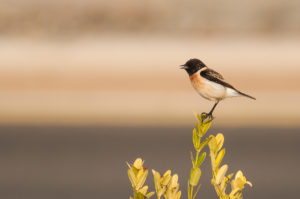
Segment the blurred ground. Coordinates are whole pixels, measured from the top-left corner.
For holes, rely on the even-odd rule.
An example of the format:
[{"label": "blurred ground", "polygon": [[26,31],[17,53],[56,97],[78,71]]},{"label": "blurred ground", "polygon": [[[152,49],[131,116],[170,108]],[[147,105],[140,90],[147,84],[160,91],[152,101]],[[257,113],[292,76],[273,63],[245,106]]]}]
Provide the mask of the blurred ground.
[{"label": "blurred ground", "polygon": [[[132,128],[125,127],[121,128],[111,127],[87,127],[83,128],[69,127],[26,127],[22,126],[16,127],[1,126],[0,131],[0,194],[3,199],[46,199],[87,198],[91,199],[102,198],[128,198],[130,194],[130,185],[126,172],[126,161],[132,161],[137,157],[142,157],[146,160],[144,165],[162,172],[170,169],[179,175],[180,189],[184,191],[182,198],[186,198],[186,184],[191,164],[189,158],[189,152],[192,148],[192,128],[188,127],[175,128],[139,127]],[[299,185],[298,180],[300,176],[298,171],[299,165],[298,151],[300,150],[300,138],[299,129],[265,128],[219,128],[210,130],[211,133],[223,132],[225,136],[225,142],[226,154],[223,162],[229,165],[229,173],[242,169],[248,180],[253,183],[253,188],[245,187],[245,198],[261,198],[270,199],[297,198]],[[201,186],[199,198],[217,198],[210,183],[210,168],[209,161],[205,161],[202,168]],[[153,177],[150,172],[148,183],[153,191]]]}]

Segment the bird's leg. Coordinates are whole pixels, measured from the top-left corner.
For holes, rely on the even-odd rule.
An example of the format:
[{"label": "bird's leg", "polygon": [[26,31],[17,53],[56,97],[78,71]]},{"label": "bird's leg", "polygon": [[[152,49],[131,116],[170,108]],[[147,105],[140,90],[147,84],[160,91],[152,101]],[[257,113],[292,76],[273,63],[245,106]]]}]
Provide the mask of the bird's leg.
[{"label": "bird's leg", "polygon": [[217,101],[212,108],[209,113],[202,113],[202,119],[205,120],[207,118],[213,119],[213,118],[212,114],[214,110],[219,102],[220,101]]},{"label": "bird's leg", "polygon": [[217,101],[214,105],[210,112],[207,114],[212,117],[212,114],[217,105],[218,105],[219,101]]}]

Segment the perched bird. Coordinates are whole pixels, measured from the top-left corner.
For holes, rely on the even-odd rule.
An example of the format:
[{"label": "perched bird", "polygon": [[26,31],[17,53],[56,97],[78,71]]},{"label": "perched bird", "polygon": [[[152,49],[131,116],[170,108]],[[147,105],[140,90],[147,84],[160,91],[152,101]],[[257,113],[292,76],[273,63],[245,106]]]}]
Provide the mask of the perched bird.
[{"label": "perched bird", "polygon": [[198,59],[189,59],[185,64],[181,65],[181,69],[185,69],[188,74],[193,87],[202,97],[208,100],[215,101],[214,105],[208,114],[205,114],[212,118],[212,114],[218,103],[222,100],[229,97],[244,96],[255,100],[255,98],[240,91],[236,89],[231,85],[225,81],[222,75],[213,70],[208,68],[203,62]]}]

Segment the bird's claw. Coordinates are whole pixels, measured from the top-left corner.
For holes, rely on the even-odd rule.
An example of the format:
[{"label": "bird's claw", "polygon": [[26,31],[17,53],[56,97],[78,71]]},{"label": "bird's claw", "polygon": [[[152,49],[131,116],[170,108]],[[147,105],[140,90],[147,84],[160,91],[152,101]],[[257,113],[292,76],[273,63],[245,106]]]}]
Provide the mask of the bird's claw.
[{"label": "bird's claw", "polygon": [[201,118],[204,123],[207,118],[208,121],[212,121],[214,118],[212,114],[210,113],[203,112],[201,115]]}]

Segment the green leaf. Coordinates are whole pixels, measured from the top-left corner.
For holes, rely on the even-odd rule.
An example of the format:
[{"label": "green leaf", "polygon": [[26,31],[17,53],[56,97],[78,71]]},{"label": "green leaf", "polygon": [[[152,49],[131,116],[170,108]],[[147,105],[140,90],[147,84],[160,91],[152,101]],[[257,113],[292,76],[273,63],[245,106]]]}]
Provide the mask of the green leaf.
[{"label": "green leaf", "polygon": [[217,142],[214,136],[211,135],[209,136],[210,140],[208,143],[211,153],[212,151],[215,155],[216,154],[218,146],[217,147]]},{"label": "green leaf", "polygon": [[199,152],[208,144],[211,138],[207,138],[204,142],[201,143],[198,149]]},{"label": "green leaf", "polygon": [[161,177],[160,173],[152,169],[153,177],[154,175],[154,180],[155,188],[156,192],[158,192],[160,188],[160,181]]},{"label": "green leaf", "polygon": [[216,181],[215,181],[217,185],[221,184],[222,181],[225,180],[225,175],[228,169],[228,164],[227,166],[226,164],[222,166],[219,170],[216,176]]},{"label": "green leaf", "polygon": [[161,188],[160,189],[157,193],[157,196],[159,196],[159,199],[164,193],[165,195],[166,189],[168,187],[164,186]]},{"label": "green leaf", "polygon": [[165,186],[168,185],[172,177],[170,176],[172,175],[165,175],[167,176],[163,176],[161,183],[161,184]]},{"label": "green leaf", "polygon": [[224,138],[223,134],[219,133],[218,133],[215,138],[216,138],[217,144],[217,150],[219,151],[222,147],[224,142]]},{"label": "green leaf", "polygon": [[229,179],[231,179],[233,177],[233,173],[231,173],[226,177]]},{"label": "green leaf", "polygon": [[202,125],[203,121],[201,115],[197,114],[196,117],[200,124]]},{"label": "green leaf", "polygon": [[201,154],[198,159],[197,161],[197,165],[196,163],[197,167],[200,167],[201,163],[202,164],[206,157],[206,152],[205,152],[201,153]]},{"label": "green leaf", "polygon": [[195,161],[193,155],[193,154],[190,150],[190,156],[193,166],[194,168],[195,166]]},{"label": "green leaf", "polygon": [[220,186],[220,189],[222,193],[225,193],[226,188],[227,184],[227,177],[224,177],[224,178],[219,186]]},{"label": "green leaf", "polygon": [[216,158],[216,168],[218,168],[225,154],[225,148],[223,148],[218,154]]},{"label": "green leaf", "polygon": [[146,198],[149,198],[154,195],[154,192],[148,192],[150,193],[146,194]]},{"label": "green leaf", "polygon": [[128,169],[128,176],[133,188],[135,188],[137,183],[137,180],[135,175],[133,171],[133,169]]},{"label": "green leaf", "polygon": [[207,121],[209,122],[205,122],[202,126],[202,136],[205,134],[210,127],[211,125],[211,121]]},{"label": "green leaf", "polygon": [[141,193],[139,192],[135,194],[136,197],[134,198],[139,199],[145,199],[146,197]]},{"label": "green leaf", "polygon": [[191,192],[191,188],[189,180],[188,181],[188,199],[192,199]]},{"label": "green leaf", "polygon": [[196,196],[199,191],[199,190],[201,186],[201,183],[197,188],[197,189],[193,197],[191,198],[195,199]]},{"label": "green leaf", "polygon": [[199,137],[198,137],[196,129],[194,129],[193,132],[193,140],[194,148],[197,150],[199,147]]},{"label": "green leaf", "polygon": [[138,181],[136,185],[136,189],[140,189],[144,184],[146,180],[148,174],[148,170],[145,170],[142,175]]},{"label": "green leaf", "polygon": [[130,167],[135,175],[137,175],[139,171],[139,169],[137,169],[133,166]]},{"label": "green leaf", "polygon": [[203,126],[199,123],[197,123],[196,126],[196,128],[198,132],[198,136],[201,137],[203,136],[202,127]]},{"label": "green leaf", "polygon": [[201,172],[200,168],[192,168],[191,170],[190,177],[190,181],[189,179],[190,185],[195,186],[197,185],[201,176]]}]

